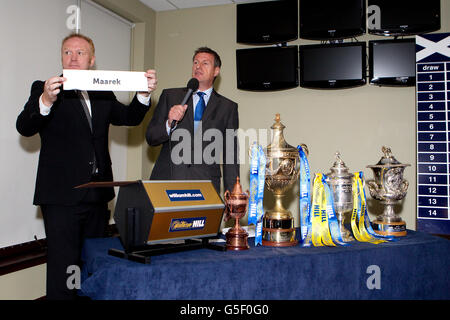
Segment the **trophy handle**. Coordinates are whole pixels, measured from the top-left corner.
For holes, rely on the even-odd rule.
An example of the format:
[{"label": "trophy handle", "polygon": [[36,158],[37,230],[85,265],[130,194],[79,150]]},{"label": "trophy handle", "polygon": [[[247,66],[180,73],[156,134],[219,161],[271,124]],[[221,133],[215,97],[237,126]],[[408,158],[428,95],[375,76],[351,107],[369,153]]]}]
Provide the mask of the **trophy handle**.
[{"label": "trophy handle", "polygon": [[306,156],[310,155],[309,154],[309,150],[306,144],[300,143],[300,145],[305,153]]},{"label": "trophy handle", "polygon": [[229,200],[230,194],[229,190],[226,190],[224,194],[224,198],[227,202],[228,203],[227,199],[228,200]]}]

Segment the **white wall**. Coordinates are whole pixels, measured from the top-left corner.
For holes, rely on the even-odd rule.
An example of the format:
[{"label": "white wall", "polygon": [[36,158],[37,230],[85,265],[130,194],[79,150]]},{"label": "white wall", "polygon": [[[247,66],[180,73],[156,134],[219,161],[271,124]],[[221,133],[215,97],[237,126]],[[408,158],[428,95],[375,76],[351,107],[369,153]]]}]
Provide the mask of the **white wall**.
[{"label": "white wall", "polygon": [[[2,213],[0,217],[0,248],[33,240],[35,235],[38,239],[45,238],[42,218],[38,208],[32,205],[36,172],[40,146],[40,140],[38,135],[28,138],[20,136],[15,127],[16,119],[28,98],[32,82],[36,80],[44,80],[62,73],[60,53],[61,40],[70,33],[66,22],[71,19],[72,12],[67,13],[67,9],[78,2],[73,0],[42,0],[38,1],[26,0],[0,0],[0,35],[3,40],[4,45],[0,51],[0,96],[3,103],[2,116],[0,120],[0,139],[3,150],[0,154],[0,196],[2,200]],[[81,1],[81,32],[92,37],[96,46],[97,69],[130,70],[131,25],[103,11],[93,4]],[[111,133],[111,154],[115,177],[122,180],[126,178],[127,154],[127,128],[112,128]],[[123,102],[129,102],[129,93],[117,93],[118,98]]]}]

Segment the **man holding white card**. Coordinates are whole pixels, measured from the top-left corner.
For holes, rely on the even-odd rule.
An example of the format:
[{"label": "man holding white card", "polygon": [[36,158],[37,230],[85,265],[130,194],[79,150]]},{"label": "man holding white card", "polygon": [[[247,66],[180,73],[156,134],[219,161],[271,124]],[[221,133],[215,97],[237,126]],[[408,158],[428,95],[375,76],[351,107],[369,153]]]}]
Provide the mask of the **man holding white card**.
[{"label": "man holding white card", "polygon": [[[67,90],[63,84],[70,79],[60,76],[52,77],[45,81],[35,81],[32,86],[30,96],[23,110],[18,117],[16,125],[18,132],[25,136],[32,136],[38,133],[41,139],[41,146],[33,204],[40,206],[43,214],[48,248],[47,257],[47,299],[74,299],[77,291],[68,284],[68,268],[79,265],[82,245],[85,238],[103,236],[110,217],[107,204],[114,196],[114,188],[96,188],[74,189],[74,187],[91,181],[112,181],[113,177],[108,144],[109,124],[132,126],[140,124],[150,107],[150,93],[155,90],[157,82],[155,70],[148,70],[144,73],[146,80],[146,91],[139,91],[127,107],[119,102],[112,91]],[[81,34],[71,34],[63,40],[61,50],[62,66],[64,70],[88,70],[95,65],[95,48],[91,39]]]}]

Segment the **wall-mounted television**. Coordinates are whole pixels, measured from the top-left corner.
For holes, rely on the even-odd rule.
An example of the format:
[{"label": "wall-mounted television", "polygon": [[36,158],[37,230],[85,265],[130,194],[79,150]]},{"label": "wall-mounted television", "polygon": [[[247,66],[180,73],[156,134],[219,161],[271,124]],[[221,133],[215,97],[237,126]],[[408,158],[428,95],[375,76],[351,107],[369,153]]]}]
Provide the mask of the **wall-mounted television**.
[{"label": "wall-mounted television", "polygon": [[326,89],[339,88],[346,88],[360,86],[366,83],[366,42],[350,42],[348,43],[325,44],[311,45],[303,45],[299,46],[300,67],[300,86],[307,88],[322,88]]},{"label": "wall-mounted television", "polygon": [[300,22],[300,38],[316,40],[327,40],[354,37],[364,34],[366,30],[366,0],[300,0],[299,12]]},{"label": "wall-mounted television", "polygon": [[238,4],[236,7],[236,35],[238,43],[251,44],[270,44],[283,43],[298,39],[298,0],[279,0],[277,1],[270,1],[251,3]]},{"label": "wall-mounted television", "polygon": [[[372,34],[389,36],[412,35],[424,33],[439,30],[441,26],[440,19],[440,0],[419,0],[415,1],[407,0],[368,0],[368,9],[370,13],[368,18],[373,22],[368,24],[368,33]],[[380,19],[376,16],[372,17],[373,14],[379,15]],[[375,11],[371,6],[377,6]]]},{"label": "wall-mounted television", "polygon": [[276,46],[272,47],[262,47],[236,50],[237,84],[237,89],[260,91],[269,91],[293,88],[298,86],[298,46],[285,46],[283,47]]},{"label": "wall-mounted television", "polygon": [[416,52],[415,45],[415,39],[411,38],[410,39],[392,40],[373,40],[369,41],[369,82],[372,84],[390,86],[414,86],[416,77],[415,74]]}]

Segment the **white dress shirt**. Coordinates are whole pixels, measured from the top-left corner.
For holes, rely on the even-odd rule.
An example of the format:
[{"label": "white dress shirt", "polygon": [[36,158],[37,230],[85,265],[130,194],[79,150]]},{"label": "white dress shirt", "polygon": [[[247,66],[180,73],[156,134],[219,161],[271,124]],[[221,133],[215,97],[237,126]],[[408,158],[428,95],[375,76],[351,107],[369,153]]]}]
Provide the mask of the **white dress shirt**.
[{"label": "white dress shirt", "polygon": [[[210,88],[202,92],[206,93],[205,94],[203,97],[205,103],[205,107],[206,107],[211,96],[212,90],[213,92],[213,87],[210,87]],[[195,114],[195,110],[199,100],[200,99],[198,95],[197,94],[198,90],[192,94],[193,102],[193,114]],[[169,136],[170,134],[170,125],[167,120],[166,123],[166,129]],[[173,127],[176,128],[176,127],[177,126]]]}]

